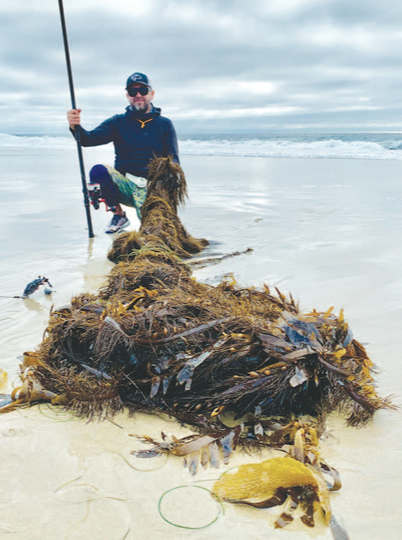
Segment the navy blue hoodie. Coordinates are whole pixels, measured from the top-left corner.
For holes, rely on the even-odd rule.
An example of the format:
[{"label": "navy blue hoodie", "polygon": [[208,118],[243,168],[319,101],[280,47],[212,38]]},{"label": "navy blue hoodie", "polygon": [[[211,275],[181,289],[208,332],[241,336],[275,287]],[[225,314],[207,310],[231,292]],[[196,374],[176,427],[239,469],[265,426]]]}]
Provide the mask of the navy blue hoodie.
[{"label": "navy blue hoodie", "polygon": [[161,109],[152,106],[151,112],[144,114],[139,113],[128,106],[125,114],[116,115],[106,120],[92,131],[88,131],[78,125],[71,131],[75,137],[76,130],[80,132],[82,147],[97,146],[113,142],[115,149],[115,169],[123,174],[127,172],[134,175],[147,178],[149,162],[155,157],[164,157],[171,156],[179,164],[177,135],[171,121],[161,115]]}]

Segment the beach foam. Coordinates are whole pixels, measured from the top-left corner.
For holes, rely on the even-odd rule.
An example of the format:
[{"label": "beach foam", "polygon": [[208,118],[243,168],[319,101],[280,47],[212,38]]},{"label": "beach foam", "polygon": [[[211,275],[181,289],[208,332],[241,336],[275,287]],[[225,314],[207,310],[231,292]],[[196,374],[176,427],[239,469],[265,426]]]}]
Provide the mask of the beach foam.
[{"label": "beach foam", "polygon": [[256,139],[237,141],[220,139],[205,141],[186,139],[180,142],[181,153],[189,155],[231,156],[254,157],[292,157],[315,158],[348,158],[371,159],[402,159],[402,153],[397,152],[402,146],[401,141],[395,141],[387,148],[376,142],[364,141],[345,141],[334,139],[310,141],[296,141],[283,139],[273,140]]},{"label": "beach foam", "polygon": [[66,137],[35,136],[18,136],[0,133],[0,148],[32,148],[55,149],[59,149],[74,148],[74,140]]},{"label": "beach foam", "polygon": [[[180,141],[180,151],[182,155],[249,157],[280,157],[358,159],[397,160],[402,160],[402,140],[398,140],[399,134],[346,134],[330,135],[320,134],[256,136],[181,136]],[[74,148],[75,144],[73,138],[69,136],[20,136],[5,134],[0,134],[0,148],[23,148],[60,150]],[[91,151],[104,151],[105,146],[95,148],[91,147]]]}]

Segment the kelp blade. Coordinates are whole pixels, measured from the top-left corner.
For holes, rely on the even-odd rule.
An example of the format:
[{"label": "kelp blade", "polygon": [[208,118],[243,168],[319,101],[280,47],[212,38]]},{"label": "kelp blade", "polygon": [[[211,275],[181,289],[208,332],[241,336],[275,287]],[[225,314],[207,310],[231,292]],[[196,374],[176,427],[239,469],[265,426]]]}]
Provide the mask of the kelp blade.
[{"label": "kelp blade", "polygon": [[[300,487],[306,490],[306,497],[310,497],[315,510],[322,510],[324,520],[328,524],[331,519],[331,514],[329,498],[329,492],[324,480],[313,467],[305,465],[290,457],[277,457],[258,463],[242,465],[234,472],[230,471],[222,476],[213,486],[212,492],[221,499],[231,502],[249,504],[262,508],[282,504],[283,500],[277,494],[291,488]],[[271,500],[278,501],[267,505]]]},{"label": "kelp blade", "polygon": [[286,489],[291,487],[303,485],[313,485],[318,487],[316,478],[306,466],[299,462],[289,457],[278,457],[261,462],[242,465],[234,472],[229,472],[225,474],[214,484],[213,491],[219,497],[226,500],[236,500],[257,499],[264,500],[273,497],[277,489],[282,488]]}]

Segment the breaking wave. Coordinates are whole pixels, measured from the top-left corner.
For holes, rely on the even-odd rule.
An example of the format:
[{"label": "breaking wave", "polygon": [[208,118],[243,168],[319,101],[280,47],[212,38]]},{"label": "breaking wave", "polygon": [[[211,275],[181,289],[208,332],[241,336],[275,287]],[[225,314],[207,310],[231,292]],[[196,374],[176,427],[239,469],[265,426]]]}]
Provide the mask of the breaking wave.
[{"label": "breaking wave", "polygon": [[74,148],[75,144],[73,138],[63,137],[37,136],[19,136],[0,133],[0,148],[17,148],[48,149],[59,149]]},{"label": "breaking wave", "polygon": [[383,143],[367,141],[344,141],[337,139],[305,141],[298,141],[283,139],[272,140],[255,138],[255,139],[238,141],[221,139],[217,140],[199,140],[187,139],[180,141],[181,154],[262,157],[288,157],[311,158],[346,158],[398,160],[402,158],[402,141],[395,141],[391,143]]},{"label": "breaking wave", "polygon": [[[398,160],[402,159],[402,140],[393,139],[389,134],[361,134],[363,139],[371,138],[373,140],[358,140],[359,134],[341,134],[331,137],[320,135],[309,134],[293,136],[213,136],[183,136],[179,142],[181,155],[257,157],[293,157],[306,158],[371,159]],[[75,143],[72,137],[66,136],[21,136],[5,134],[0,134],[0,148],[48,149],[52,150],[75,149]],[[90,149],[101,151],[104,147]]]}]

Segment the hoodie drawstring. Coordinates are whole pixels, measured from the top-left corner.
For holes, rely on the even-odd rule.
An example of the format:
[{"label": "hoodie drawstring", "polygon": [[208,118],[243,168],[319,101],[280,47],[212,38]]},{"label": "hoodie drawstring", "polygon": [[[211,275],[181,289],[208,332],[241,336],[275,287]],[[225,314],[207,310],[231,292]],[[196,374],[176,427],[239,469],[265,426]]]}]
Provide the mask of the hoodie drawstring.
[{"label": "hoodie drawstring", "polygon": [[153,120],[153,118],[148,119],[148,120],[143,121],[137,118],[134,119],[141,123],[141,128],[144,128],[146,123],[147,123]]}]

